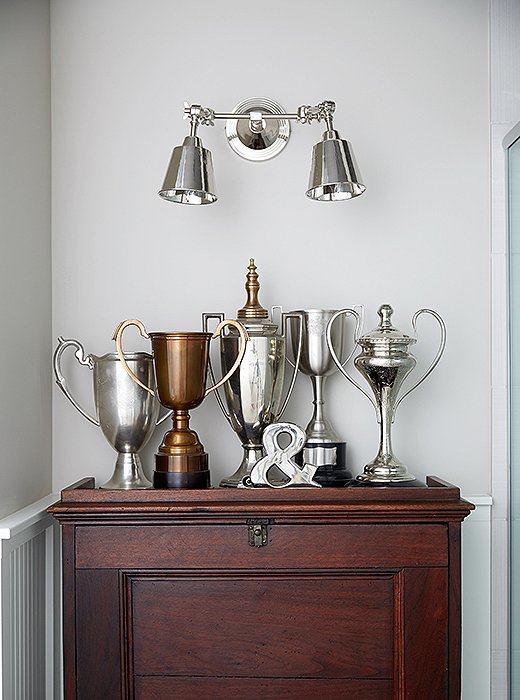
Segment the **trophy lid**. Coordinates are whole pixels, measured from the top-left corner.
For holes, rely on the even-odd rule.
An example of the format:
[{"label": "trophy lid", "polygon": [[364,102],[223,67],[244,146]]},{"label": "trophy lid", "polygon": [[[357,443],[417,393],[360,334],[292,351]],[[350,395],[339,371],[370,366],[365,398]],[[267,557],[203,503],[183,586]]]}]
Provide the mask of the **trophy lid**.
[{"label": "trophy lid", "polygon": [[405,334],[393,326],[391,322],[391,317],[393,313],[393,309],[389,304],[384,304],[377,310],[381,320],[377,328],[359,338],[358,343],[363,346],[385,345],[396,344],[412,344],[416,342],[416,339]]},{"label": "trophy lid", "polygon": [[278,329],[277,325],[270,320],[268,311],[259,304],[258,295],[260,285],[253,258],[251,258],[249,264],[245,287],[247,294],[247,299],[245,304],[237,313],[237,319],[246,329],[251,336],[272,335],[276,333]]}]

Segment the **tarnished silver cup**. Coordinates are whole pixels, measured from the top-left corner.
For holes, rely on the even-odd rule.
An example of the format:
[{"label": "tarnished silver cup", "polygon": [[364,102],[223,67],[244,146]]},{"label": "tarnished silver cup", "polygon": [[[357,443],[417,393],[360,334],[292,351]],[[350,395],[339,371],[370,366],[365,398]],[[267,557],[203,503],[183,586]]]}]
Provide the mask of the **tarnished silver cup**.
[{"label": "tarnished silver cup", "polygon": [[[346,464],[346,443],[340,439],[325,414],[324,387],[326,379],[338,371],[327,344],[326,332],[329,321],[337,312],[336,310],[310,309],[291,312],[295,315],[300,315],[303,319],[303,325],[299,371],[311,378],[313,392],[313,415],[306,428],[306,440],[301,459],[303,464],[312,464],[318,468],[314,478],[319,484],[333,486],[340,486],[353,477]],[[347,349],[345,317],[341,316],[331,329],[331,342],[338,356],[343,358]],[[293,356],[297,355],[300,328],[294,317],[291,323],[291,333]]]},{"label": "tarnished silver cup", "polygon": [[[168,413],[158,420],[160,405],[158,400],[134,382],[127,373],[117,354],[113,353],[97,356],[93,354],[87,355],[81,343],[74,339],[66,339],[59,337],[53,360],[56,382],[65,395],[77,410],[92,423],[100,428],[108,442],[118,453],[113,475],[101,488],[108,489],[142,489],[151,487],[150,481],[145,477],[138,452],[146,445],[158,424],[168,417]],[[76,360],[93,371],[93,386],[96,417],[89,414],[74,397],[68,387],[61,369],[61,355],[67,347],[74,347]],[[126,359],[132,370],[146,384],[155,386],[153,360],[151,354],[139,352],[126,354]]]}]

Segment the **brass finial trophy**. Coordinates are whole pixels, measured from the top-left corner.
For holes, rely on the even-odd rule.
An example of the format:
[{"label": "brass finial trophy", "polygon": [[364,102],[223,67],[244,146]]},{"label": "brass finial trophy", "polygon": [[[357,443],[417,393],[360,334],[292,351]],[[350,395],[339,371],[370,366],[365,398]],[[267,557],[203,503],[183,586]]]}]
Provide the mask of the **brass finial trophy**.
[{"label": "brass finial trophy", "polygon": [[[250,474],[253,467],[264,455],[262,440],[263,432],[267,426],[279,420],[285,409],[292,393],[300,361],[302,330],[302,317],[296,313],[282,314],[281,329],[269,317],[268,311],[260,305],[258,297],[260,286],[255,262],[252,257],[249,263],[245,286],[247,297],[246,302],[237,314],[237,321],[246,329],[248,336],[244,356],[239,370],[224,385],[225,403],[216,391],[219,406],[241,442],[244,450],[242,461],[235,473],[221,481],[221,486],[237,487]],[[231,326],[228,333],[220,336],[220,356],[222,373],[227,374],[236,361],[239,348],[239,335]],[[287,345],[286,339],[289,319],[294,319],[299,330],[299,341],[295,342],[295,366],[284,400],[283,393]],[[205,313],[203,317],[203,329],[207,331],[209,319],[214,318],[222,322],[224,313]]]}]

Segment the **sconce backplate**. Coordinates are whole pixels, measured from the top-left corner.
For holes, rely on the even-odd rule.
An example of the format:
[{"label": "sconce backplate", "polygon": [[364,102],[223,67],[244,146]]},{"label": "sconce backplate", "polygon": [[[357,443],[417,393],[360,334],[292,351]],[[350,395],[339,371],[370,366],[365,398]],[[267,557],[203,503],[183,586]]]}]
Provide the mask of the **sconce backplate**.
[{"label": "sconce backplate", "polygon": [[267,98],[251,98],[241,102],[233,109],[233,113],[242,114],[248,114],[252,112],[261,112],[265,127],[256,133],[252,131],[250,121],[246,119],[226,119],[226,135],[230,146],[239,156],[252,161],[263,161],[274,157],[280,153],[287,144],[290,134],[290,122],[286,119],[269,119],[268,114],[286,114],[285,110],[277,103]]}]

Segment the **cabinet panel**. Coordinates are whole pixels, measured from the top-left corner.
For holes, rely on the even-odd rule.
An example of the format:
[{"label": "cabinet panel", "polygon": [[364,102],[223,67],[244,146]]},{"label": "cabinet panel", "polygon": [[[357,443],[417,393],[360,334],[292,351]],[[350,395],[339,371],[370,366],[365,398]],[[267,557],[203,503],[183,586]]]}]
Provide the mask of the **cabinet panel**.
[{"label": "cabinet panel", "polygon": [[427,679],[428,698],[442,699],[447,696],[449,663],[448,646],[448,573],[446,569],[416,569],[403,571],[400,576],[402,626],[401,643],[401,666],[403,697],[407,700],[416,700],[423,697],[426,689],[425,679]]},{"label": "cabinet panel", "polygon": [[167,675],[324,678],[393,678],[393,635],[394,593],[393,576],[350,576],[311,578],[307,577],[259,578],[191,578],[133,579],[131,587],[131,603],[134,673],[138,675]]},{"label": "cabinet panel", "polygon": [[268,545],[258,548],[249,546],[247,524],[156,526],[78,526],[76,533],[76,565],[80,568],[219,568],[374,568],[414,566],[447,566],[447,527],[442,524],[377,524],[363,525],[349,524],[297,525],[271,524],[268,529]]},{"label": "cabinet panel", "polygon": [[215,700],[229,700],[234,697],[243,700],[302,700],[344,700],[348,698],[355,700],[393,700],[393,690],[391,681],[370,681],[351,679],[329,680],[289,679],[204,678],[154,677],[136,677],[135,700],[201,700],[206,697]]},{"label": "cabinet panel", "polygon": [[[119,587],[119,576],[117,570],[76,571],[76,627],[80,632],[77,637],[77,650],[75,662],[77,669],[77,692],[73,697],[79,700],[91,700],[98,699],[115,700],[121,697],[121,676],[120,629],[119,606],[120,602]],[[72,697],[67,693],[66,698]]]}]

